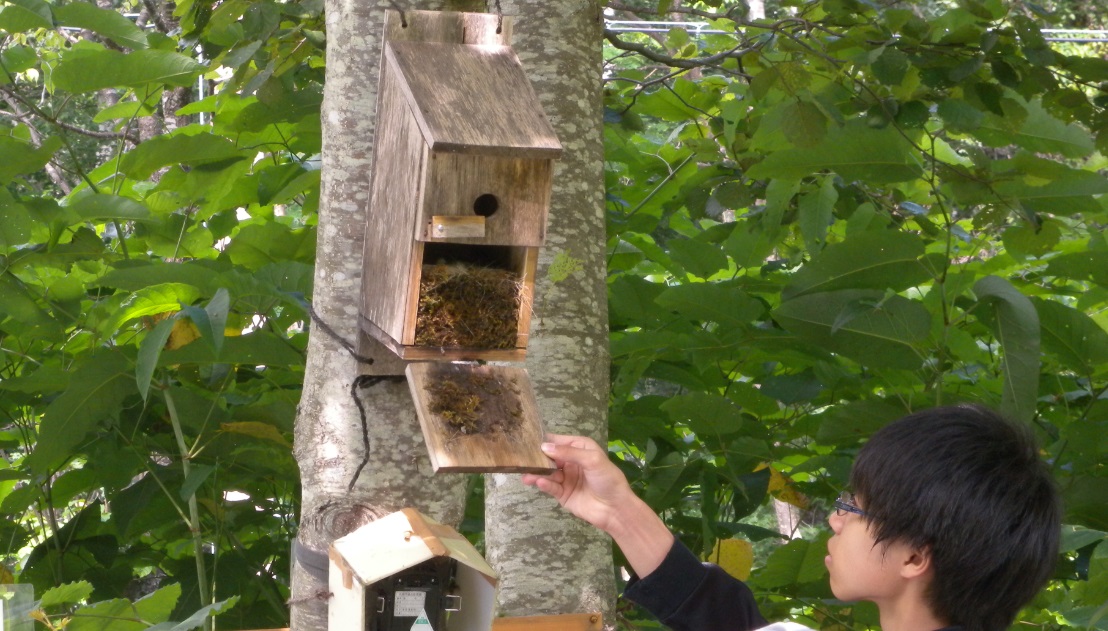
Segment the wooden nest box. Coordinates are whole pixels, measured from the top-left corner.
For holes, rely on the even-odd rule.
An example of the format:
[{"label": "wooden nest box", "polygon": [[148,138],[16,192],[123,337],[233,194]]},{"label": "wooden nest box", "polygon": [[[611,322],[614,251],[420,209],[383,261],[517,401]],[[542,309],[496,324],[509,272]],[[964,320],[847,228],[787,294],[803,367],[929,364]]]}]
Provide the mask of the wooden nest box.
[{"label": "wooden nest box", "polygon": [[405,360],[484,360],[523,361],[527,345],[538,249],[544,242],[554,163],[562,149],[513,50],[508,45],[386,39],[378,95],[376,146],[364,254],[362,329]]},{"label": "wooden nest box", "polygon": [[333,596],[329,604],[328,631],[489,631],[492,625],[497,576],[477,550],[458,532],[423,515],[414,509],[405,508],[368,524],[333,542],[330,548],[329,589]]}]

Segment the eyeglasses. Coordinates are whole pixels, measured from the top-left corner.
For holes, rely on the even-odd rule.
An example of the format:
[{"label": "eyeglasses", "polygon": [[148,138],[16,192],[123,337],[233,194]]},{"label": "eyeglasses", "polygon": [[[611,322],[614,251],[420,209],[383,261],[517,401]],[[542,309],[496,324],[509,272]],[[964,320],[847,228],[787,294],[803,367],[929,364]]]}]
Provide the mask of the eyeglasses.
[{"label": "eyeglasses", "polygon": [[857,506],[853,493],[845,491],[844,490],[834,502],[837,516],[843,516],[847,513],[853,513],[864,517],[868,514]]}]

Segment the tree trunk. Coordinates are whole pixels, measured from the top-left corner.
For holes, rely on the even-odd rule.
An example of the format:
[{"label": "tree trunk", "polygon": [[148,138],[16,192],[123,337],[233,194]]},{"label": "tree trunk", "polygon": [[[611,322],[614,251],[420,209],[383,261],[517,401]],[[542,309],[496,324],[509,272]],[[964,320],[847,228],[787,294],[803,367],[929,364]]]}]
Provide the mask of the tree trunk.
[{"label": "tree trunk", "polygon": [[[582,0],[506,0],[501,4],[505,14],[515,16],[513,44],[565,149],[555,173],[547,240],[541,254],[527,365],[538,396],[541,415],[548,432],[588,434],[605,444],[608,389],[607,323],[604,246],[605,240],[603,169],[601,46],[602,15],[599,6]],[[613,620],[614,586],[610,539],[562,510],[552,500],[520,484],[518,475],[486,475],[486,557],[501,576],[499,595],[500,613],[507,616],[603,611],[609,627]],[[548,273],[555,256],[580,268],[563,279],[565,268]]]},{"label": "tree trunk", "polygon": [[[291,573],[291,626],[296,631],[323,631],[327,625],[327,549],[331,542],[372,520],[405,507],[413,507],[444,523],[457,525],[463,516],[467,477],[462,475],[433,475],[409,391],[403,379],[388,379],[365,388],[353,388],[365,408],[370,447],[368,462],[351,490],[347,488],[364,456],[361,416],[350,390],[362,367],[320,323],[314,321],[308,349],[304,386],[295,426],[294,453],[300,469],[302,490],[300,523]],[[393,5],[387,1],[327,0],[327,74],[322,108],[323,166],[313,304],[318,317],[341,338],[354,345],[358,337],[365,210],[369,197],[376,100],[384,11]],[[404,2],[405,10],[448,8],[443,2]]]}]

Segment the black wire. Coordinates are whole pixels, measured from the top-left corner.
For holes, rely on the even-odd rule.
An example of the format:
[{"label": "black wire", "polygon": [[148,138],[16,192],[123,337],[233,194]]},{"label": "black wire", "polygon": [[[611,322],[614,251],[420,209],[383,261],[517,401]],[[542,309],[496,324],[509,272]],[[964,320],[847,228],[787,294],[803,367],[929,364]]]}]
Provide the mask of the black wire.
[{"label": "black wire", "polygon": [[501,5],[501,0],[495,0],[495,4],[497,15],[497,27],[495,31],[498,35],[502,33],[503,17]]},{"label": "black wire", "polygon": [[342,337],[319,316],[311,303],[304,302],[306,305],[312,322],[316,324],[333,339],[339,343],[354,359],[360,363],[369,365],[375,362],[373,358],[359,354],[354,345]]},{"label": "black wire", "polygon": [[358,375],[352,383],[350,389],[350,394],[359,412],[362,432],[363,452],[363,457],[348,485],[348,491],[352,490],[363,469],[368,464],[371,453],[367,413],[358,393],[358,389],[366,389],[388,380],[397,381],[404,378],[397,376]]},{"label": "black wire", "polygon": [[406,18],[405,10],[394,0],[389,0],[389,2],[393,8],[399,12],[401,21],[402,28],[407,28],[408,24]]}]

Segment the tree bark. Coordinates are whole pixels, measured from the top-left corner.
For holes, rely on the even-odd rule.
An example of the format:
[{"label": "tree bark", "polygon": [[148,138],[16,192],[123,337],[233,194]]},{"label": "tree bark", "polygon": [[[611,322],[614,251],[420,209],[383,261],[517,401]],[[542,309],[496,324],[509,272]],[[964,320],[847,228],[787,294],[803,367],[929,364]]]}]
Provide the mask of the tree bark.
[{"label": "tree bark", "polygon": [[[366,465],[352,490],[347,487],[363,459],[362,420],[350,390],[362,367],[319,323],[313,323],[307,358],[304,385],[295,426],[294,453],[300,469],[302,490],[300,524],[291,573],[291,626],[294,631],[321,631],[327,628],[326,550],[332,541],[377,518],[405,507],[414,507],[442,523],[458,525],[464,513],[466,475],[433,475],[408,388],[402,379],[388,379],[357,392],[364,407],[371,448]],[[389,1],[327,0],[327,72],[322,110],[323,164],[313,303],[317,315],[340,337],[353,345],[358,342],[365,209],[369,198],[376,100],[384,10],[392,7]],[[441,2],[404,2],[405,10],[448,8]]]},{"label": "tree bark", "polygon": [[[528,368],[538,396],[541,415],[548,432],[587,434],[605,444],[609,370],[607,332],[602,112],[602,14],[599,6],[588,0],[506,0],[501,4],[505,14],[515,16],[513,44],[565,149],[555,172],[547,240],[540,257],[534,314],[528,352]],[[486,557],[501,577],[498,599],[501,615],[513,616],[602,611],[610,629],[613,621],[614,586],[610,538],[558,508],[556,503],[533,489],[521,486],[518,475],[486,475]],[[570,258],[580,269],[555,283],[546,272],[557,255]]]},{"label": "tree bark", "polygon": [[[531,342],[532,372],[545,422],[551,430],[587,432],[603,441],[607,367],[603,242],[602,138],[600,128],[600,12],[595,5],[579,1],[528,2],[503,6],[506,14],[527,15],[516,21],[514,43],[565,146],[567,156],[559,163],[548,242],[540,264],[544,271],[555,254],[565,252],[584,268],[557,284],[541,279]],[[304,388],[296,422],[295,453],[301,470],[302,510],[296,548],[309,551],[294,559],[292,571],[292,628],[297,631],[326,629],[327,598],[323,553],[331,541],[378,517],[410,505],[445,523],[458,524],[464,512],[465,476],[433,476],[407,387],[402,380],[386,380],[360,392],[367,414],[371,446],[369,463],[350,492],[346,488],[363,456],[360,418],[349,388],[360,371],[357,361],[316,323],[309,345]],[[314,296],[315,311],[339,336],[354,344],[358,330],[364,215],[369,192],[383,10],[392,3],[331,0],[327,3],[328,65],[323,109],[323,174]],[[609,610],[614,597],[609,540],[519,485],[519,476],[493,476],[489,481],[490,512],[501,517],[488,519],[489,558],[501,573],[500,596],[503,614]],[[431,2],[404,3],[403,9],[481,10],[482,5],[472,2],[448,4]]]}]

